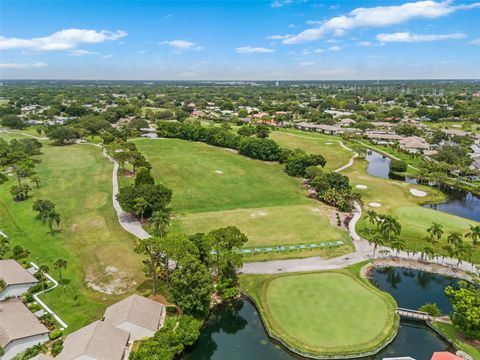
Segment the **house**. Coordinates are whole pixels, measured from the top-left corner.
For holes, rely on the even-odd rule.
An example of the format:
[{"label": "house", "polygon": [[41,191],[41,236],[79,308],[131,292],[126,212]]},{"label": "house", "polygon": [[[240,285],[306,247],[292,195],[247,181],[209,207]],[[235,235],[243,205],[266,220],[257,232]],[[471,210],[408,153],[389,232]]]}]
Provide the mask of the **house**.
[{"label": "house", "polygon": [[430,145],[421,137],[415,136],[410,136],[404,138],[399,141],[400,148],[410,153],[418,153],[430,149]]},{"label": "house", "polygon": [[369,131],[371,132],[366,132],[365,136],[374,143],[377,144],[391,144],[397,141],[401,141],[404,137],[400,135],[384,132]]},{"label": "house", "polygon": [[443,129],[442,132],[444,133],[450,138],[454,136],[461,136],[461,137],[469,135],[469,133],[468,132],[456,129]]},{"label": "house", "polygon": [[9,259],[7,260],[0,260],[0,278],[5,282],[6,286],[4,290],[0,292],[0,301],[10,297],[17,297],[28,291],[29,288],[38,283],[38,280],[18,263],[15,260]]},{"label": "house", "polygon": [[49,331],[30,311],[19,299],[14,298],[6,300],[0,302],[0,347],[4,349],[4,354],[1,360],[9,360],[30,347],[39,343],[43,343],[49,340]]},{"label": "house", "polygon": [[349,127],[351,125],[355,124],[356,122],[355,120],[348,118],[344,118],[346,119],[341,119],[340,122],[340,126],[345,127]]},{"label": "house", "polygon": [[109,324],[100,321],[96,321],[68,335],[63,344],[63,350],[55,359],[60,360],[123,360],[126,351],[129,335],[127,331],[119,329]]},{"label": "house", "polygon": [[449,352],[435,352],[432,356],[431,360],[463,360],[463,358],[455,355]]},{"label": "house", "polygon": [[108,307],[105,312],[104,322],[118,328],[129,332],[131,341],[153,336],[158,329],[163,326],[166,314],[166,305],[135,294]]}]

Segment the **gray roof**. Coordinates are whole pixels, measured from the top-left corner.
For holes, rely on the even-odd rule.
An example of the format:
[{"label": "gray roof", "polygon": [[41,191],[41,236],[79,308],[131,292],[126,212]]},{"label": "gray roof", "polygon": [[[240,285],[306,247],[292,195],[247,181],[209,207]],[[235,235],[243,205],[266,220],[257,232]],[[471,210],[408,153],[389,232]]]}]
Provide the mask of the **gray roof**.
[{"label": "gray roof", "polygon": [[3,279],[7,285],[11,285],[29,283],[34,283],[39,281],[18,263],[14,260],[8,259],[10,260],[0,260],[0,279]]},{"label": "gray roof", "polygon": [[4,348],[12,341],[33,336],[44,334],[48,334],[49,330],[41,323],[20,300],[14,298],[6,300],[0,302],[0,346]]},{"label": "gray roof", "polygon": [[105,312],[105,317],[104,321],[109,324],[116,326],[122,323],[127,322],[132,323],[136,325],[150,330],[155,331],[161,326],[162,316],[165,305],[141,296],[135,294],[108,307]]},{"label": "gray roof", "polygon": [[129,333],[101,321],[96,321],[74,332],[67,336],[64,342],[62,352],[55,358],[58,360],[72,360],[84,355],[92,359],[103,360],[122,360],[129,337]]}]

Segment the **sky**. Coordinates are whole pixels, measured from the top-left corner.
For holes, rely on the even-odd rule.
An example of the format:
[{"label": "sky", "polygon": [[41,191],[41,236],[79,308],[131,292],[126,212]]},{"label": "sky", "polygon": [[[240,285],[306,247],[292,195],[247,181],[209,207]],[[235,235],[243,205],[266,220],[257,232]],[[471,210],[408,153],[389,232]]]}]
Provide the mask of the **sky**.
[{"label": "sky", "polygon": [[87,1],[0,0],[0,79],[192,80],[273,80],[420,79],[480,79],[480,2],[464,0],[369,0],[365,1],[341,0],[146,1],[137,0]]}]

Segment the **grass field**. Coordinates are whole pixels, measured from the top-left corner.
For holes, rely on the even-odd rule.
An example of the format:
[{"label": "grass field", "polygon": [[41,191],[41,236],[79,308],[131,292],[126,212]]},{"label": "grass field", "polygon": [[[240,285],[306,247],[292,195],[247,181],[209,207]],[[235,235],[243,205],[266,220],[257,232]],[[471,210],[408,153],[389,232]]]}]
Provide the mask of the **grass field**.
[{"label": "grass field", "polygon": [[339,144],[340,137],[329,136],[317,133],[312,133],[291,129],[283,129],[274,131],[269,136],[274,140],[282,147],[290,149],[300,148],[311,154],[321,154],[327,161],[325,168],[327,170],[334,170],[348,163],[349,160],[352,155],[352,152],[346,149]]},{"label": "grass field", "polygon": [[[443,225],[445,234],[439,243],[434,247],[439,254],[446,254],[442,248],[446,243],[446,238],[450,232],[456,231],[466,233],[470,224],[479,224],[473,221],[431,209],[421,207],[420,204],[430,201],[438,201],[443,199],[443,194],[436,189],[429,187],[411,184],[405,182],[389,180],[367,175],[365,174],[366,160],[356,160],[353,167],[347,169],[342,173],[350,177],[353,186],[360,184],[368,186],[366,190],[358,190],[362,196],[364,210],[374,210],[380,213],[387,213],[397,216],[402,226],[402,231],[400,236],[406,239],[408,249],[418,251],[423,249],[425,245],[424,238],[427,234],[426,230],[434,221]],[[363,216],[356,228],[365,239],[371,235],[367,229],[370,225]],[[427,192],[427,197],[415,197],[409,191],[413,188]],[[480,249],[477,247],[472,260],[480,263]],[[381,207],[376,208],[368,205],[372,202],[380,203]]]},{"label": "grass field", "polygon": [[[345,231],[331,225],[326,215],[331,209],[319,202],[306,198],[299,179],[289,177],[278,163],[269,163],[251,159],[238,155],[231,151],[198,143],[174,139],[155,140],[138,138],[135,142],[140,150],[153,165],[152,173],[156,179],[173,190],[172,206],[174,213],[173,229],[190,233],[208,231],[222,226],[233,225],[238,226],[250,239],[246,246],[271,245],[281,245],[341,240],[345,242],[344,253],[351,251],[351,242]],[[309,256],[321,254],[317,251],[303,253],[298,256]],[[289,258],[293,254],[282,254]],[[122,183],[130,180],[123,178]]]},{"label": "grass field", "polygon": [[366,281],[359,278],[358,267],[349,270],[296,274],[270,275],[242,275],[241,280],[242,289],[254,299],[259,307],[263,319],[270,332],[279,337],[295,349],[315,355],[342,355],[359,353],[376,348],[395,333],[398,326],[398,318],[395,314],[395,302],[389,295],[379,291]]},{"label": "grass field", "polygon": [[[120,227],[111,202],[111,178],[112,164],[104,159],[99,148],[88,145],[77,145],[65,147],[56,147],[44,144],[43,155],[37,157],[43,161],[36,168],[42,184],[39,189],[34,188],[30,198],[23,202],[12,202],[9,190],[14,180],[0,186],[0,229],[8,235],[13,245],[19,244],[31,252],[30,258],[36,263],[49,265],[51,276],[59,278],[52,262],[61,257],[68,261],[68,268],[64,272],[65,288],[60,287],[41,297],[69,326],[69,331],[76,329],[100,317],[107,305],[121,298],[120,294],[132,292],[144,285],[145,278],[142,272],[141,258],[133,252],[134,239]],[[31,209],[33,201],[41,198],[53,201],[62,218],[60,226],[61,232],[54,235],[49,234],[48,226],[35,219],[35,215]],[[12,134],[7,135],[0,133],[1,138],[13,138]]]},{"label": "grass field", "polygon": [[432,326],[444,336],[449,339],[461,350],[465,352],[470,355],[474,359],[480,359],[480,341],[471,341],[467,342],[455,328],[452,324],[447,324],[439,322],[433,322]]}]

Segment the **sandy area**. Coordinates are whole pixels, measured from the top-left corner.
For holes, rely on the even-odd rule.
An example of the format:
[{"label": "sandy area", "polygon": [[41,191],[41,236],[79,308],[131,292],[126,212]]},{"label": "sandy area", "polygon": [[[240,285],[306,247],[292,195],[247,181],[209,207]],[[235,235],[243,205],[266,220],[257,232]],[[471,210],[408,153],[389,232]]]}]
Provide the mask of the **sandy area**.
[{"label": "sandy area", "polygon": [[374,202],[370,202],[368,205],[372,207],[381,207],[382,205],[380,203]]},{"label": "sandy area", "polygon": [[218,170],[213,171],[217,174],[221,175],[222,173],[223,175],[223,171],[219,170]]},{"label": "sandy area", "polygon": [[367,189],[367,186],[362,184],[359,184],[355,186],[357,189]]},{"label": "sandy area", "polygon": [[412,189],[411,187],[410,192],[413,196],[422,197],[426,196],[427,194],[426,192],[413,188]]}]

